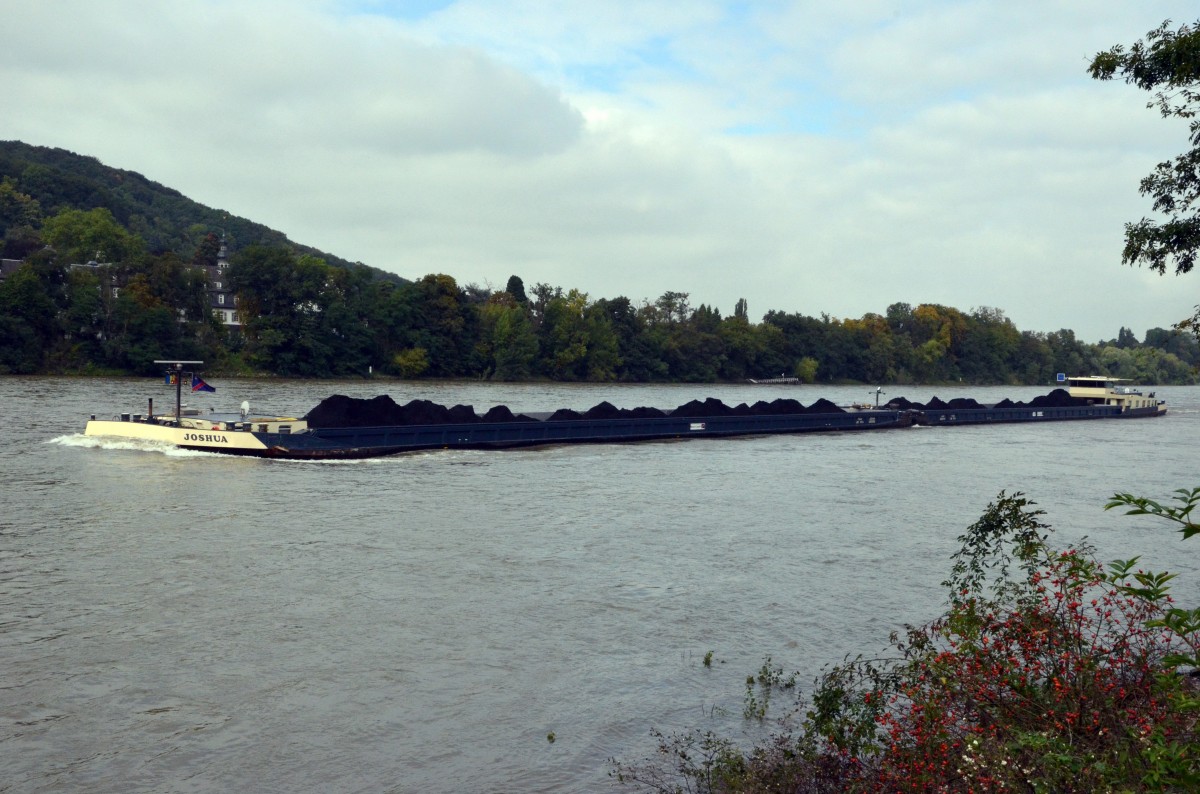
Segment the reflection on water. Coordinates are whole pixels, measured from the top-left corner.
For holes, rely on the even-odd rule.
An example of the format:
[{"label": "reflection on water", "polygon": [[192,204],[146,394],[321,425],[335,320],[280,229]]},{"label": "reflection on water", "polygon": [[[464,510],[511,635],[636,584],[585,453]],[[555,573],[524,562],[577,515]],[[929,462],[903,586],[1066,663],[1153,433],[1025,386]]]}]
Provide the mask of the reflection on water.
[{"label": "reflection on water", "polygon": [[[740,732],[742,682],[767,656],[806,675],[847,653],[880,649],[891,629],[935,616],[954,540],[1000,489],[1025,491],[1043,507],[1064,541],[1089,536],[1105,559],[1146,554],[1146,566],[1181,570],[1180,598],[1198,599],[1196,554],[1180,555],[1175,536],[1151,521],[1104,513],[1103,500],[1118,489],[1162,497],[1190,482],[1200,389],[1158,389],[1173,405],[1167,419],[758,438],[523,450],[427,452],[366,461],[281,462],[223,456],[78,436],[85,416],[125,411],[159,395],[144,380],[0,379],[0,398],[17,421],[0,436],[0,475],[6,485],[0,527],[0,712],[4,715],[0,777],[12,790],[167,791],[289,790],[498,791],[592,791],[606,786],[607,757],[650,753],[649,729],[695,726]],[[670,406],[714,395],[731,404],[765,398],[755,387],[494,385],[389,384],[393,398],[544,410],[597,404]],[[333,391],[367,398],[386,390],[377,383],[210,382],[223,402],[302,414]],[[896,389],[908,398],[1029,398],[1044,390]],[[862,401],[864,389],[787,389],[800,400]]]}]

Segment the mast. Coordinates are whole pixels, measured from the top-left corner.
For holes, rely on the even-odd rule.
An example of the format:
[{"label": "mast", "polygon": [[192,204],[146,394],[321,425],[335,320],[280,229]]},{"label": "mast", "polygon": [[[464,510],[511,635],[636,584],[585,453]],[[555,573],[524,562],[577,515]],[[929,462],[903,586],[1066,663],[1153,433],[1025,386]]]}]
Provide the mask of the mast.
[{"label": "mast", "polygon": [[195,366],[203,365],[203,361],[167,360],[155,360],[153,363],[166,366],[169,373],[175,374],[176,395],[174,416],[177,424],[180,420],[181,416],[181,406],[183,371],[184,365]]}]

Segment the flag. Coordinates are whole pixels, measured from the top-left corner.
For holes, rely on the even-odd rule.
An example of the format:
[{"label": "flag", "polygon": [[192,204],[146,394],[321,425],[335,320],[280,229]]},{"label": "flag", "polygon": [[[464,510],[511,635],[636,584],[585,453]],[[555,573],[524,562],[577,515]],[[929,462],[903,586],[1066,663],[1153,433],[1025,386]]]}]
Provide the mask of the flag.
[{"label": "flag", "polygon": [[197,376],[193,374],[192,379],[192,384],[191,388],[192,392],[215,392],[215,388],[209,385]]},{"label": "flag", "polygon": [[166,385],[176,385],[177,381],[177,374],[175,373],[167,372],[165,376],[165,381]]}]

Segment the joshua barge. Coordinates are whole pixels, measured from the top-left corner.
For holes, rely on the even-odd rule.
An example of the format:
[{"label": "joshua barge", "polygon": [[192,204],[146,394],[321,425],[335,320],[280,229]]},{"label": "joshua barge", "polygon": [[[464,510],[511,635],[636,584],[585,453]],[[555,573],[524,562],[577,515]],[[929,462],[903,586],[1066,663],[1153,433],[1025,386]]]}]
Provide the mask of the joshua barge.
[{"label": "joshua barge", "polygon": [[618,409],[605,401],[583,413],[564,409],[551,414],[517,414],[499,405],[481,415],[465,404],[448,408],[422,399],[400,406],[386,395],[367,400],[335,395],[324,400],[304,417],[253,415],[245,402],[237,414],[201,413],[181,406],[181,389],[185,367],[202,363],[177,361],[168,363],[168,379],[177,386],[174,413],[155,415],[152,400],[147,414],[123,414],[108,420],[91,417],[84,434],[162,442],[186,449],[284,459],[338,459],[374,457],[428,449],[478,448],[495,449],[567,443],[599,443],[901,428],[916,424],[943,425],[1151,416],[1165,412],[1165,404],[1132,392],[1122,393],[1106,379],[1072,379],[1071,394],[1060,389],[1026,404],[1006,401],[989,407],[970,401],[911,403],[900,398],[881,408],[859,407],[844,409],[822,398],[808,407],[791,398],[730,407],[718,400],[693,401],[669,410],[650,408]]}]

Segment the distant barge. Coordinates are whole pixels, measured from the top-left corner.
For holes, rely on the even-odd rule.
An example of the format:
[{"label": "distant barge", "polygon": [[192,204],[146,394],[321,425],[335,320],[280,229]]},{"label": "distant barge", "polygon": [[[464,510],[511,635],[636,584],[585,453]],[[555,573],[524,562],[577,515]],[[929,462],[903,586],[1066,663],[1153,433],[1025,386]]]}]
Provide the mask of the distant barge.
[{"label": "distant barge", "polygon": [[[156,362],[170,365],[176,387],[175,413],[155,415],[152,401],[148,413],[89,420],[84,434],[161,442],[186,449],[270,458],[315,460],[369,458],[430,449],[499,449],[559,444],[604,443],[758,435],[879,430],[924,425],[940,426],[989,423],[1156,416],[1165,412],[1165,404],[1131,391],[1121,394],[1110,380],[1092,379],[1068,393],[1060,389],[1026,404],[1006,401],[989,407],[963,400],[917,404],[899,398],[881,408],[855,407],[846,410],[822,398],[808,407],[788,398],[731,407],[717,400],[693,401],[667,411],[651,408],[619,409],[606,402],[581,413],[564,409],[551,414],[517,414],[500,405],[479,416],[470,405],[448,408],[420,399],[401,406],[385,395],[368,400],[336,395],[326,399],[303,418],[255,415],[244,402],[240,412],[232,414],[204,413],[182,408],[180,391],[185,366],[202,362]],[[1073,395],[1077,388],[1097,391],[1085,396]]]},{"label": "distant barge", "polygon": [[1147,395],[1134,388],[1122,385],[1122,380],[1098,376],[1066,378],[1067,390],[1058,389],[1025,403],[1015,402],[1006,399],[991,405],[980,404],[974,400],[960,398],[944,402],[935,398],[926,404],[913,403],[899,397],[888,403],[889,407],[913,411],[915,424],[930,426],[948,426],[1041,421],[1155,417],[1165,415],[1167,409],[1165,401],[1157,400],[1153,391]]}]

